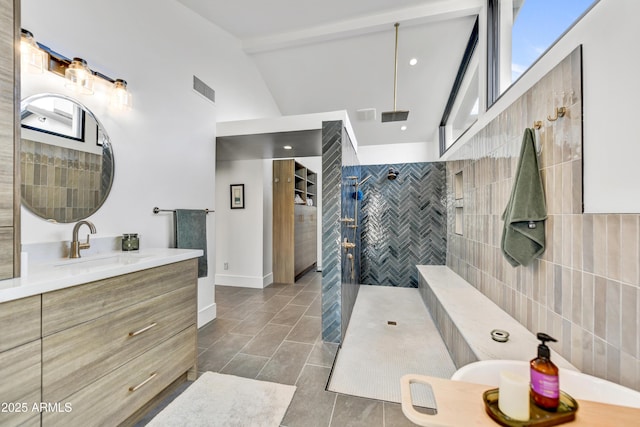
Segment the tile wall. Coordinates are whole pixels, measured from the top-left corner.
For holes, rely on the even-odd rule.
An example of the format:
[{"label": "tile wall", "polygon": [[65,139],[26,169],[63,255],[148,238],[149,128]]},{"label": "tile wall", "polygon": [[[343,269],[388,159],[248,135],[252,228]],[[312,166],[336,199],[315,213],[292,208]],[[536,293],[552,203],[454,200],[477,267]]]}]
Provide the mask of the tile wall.
[{"label": "tile wall", "polygon": [[394,164],[393,168],[400,172],[395,180],[388,180],[389,165],[372,165],[362,166],[362,178],[371,177],[361,188],[362,192],[360,230],[362,238],[361,277],[361,284],[403,287],[418,287],[418,273],[415,265],[444,265],[446,258],[446,197],[445,186],[446,172],[445,163],[420,163]]},{"label": "tile wall", "polygon": [[341,235],[339,224],[341,213],[340,193],[341,175],[335,172],[341,170],[342,164],[341,146],[342,142],[342,121],[322,122],[322,170],[323,174],[322,187],[323,201],[322,224],[322,263],[323,267],[322,276],[322,339],[326,342],[340,342],[341,336],[341,263],[339,242]]},{"label": "tile wall", "polygon": [[[20,165],[24,177],[21,187],[22,200],[27,207],[40,211],[45,211],[49,218],[64,218],[69,221],[87,216],[94,212],[103,199],[104,190],[102,179],[103,156],[96,154],[38,142],[22,138],[21,143]],[[56,203],[48,203],[51,199],[56,199]]]},{"label": "tile wall", "polygon": [[[323,122],[322,133],[322,160],[323,180],[322,184],[323,204],[322,221],[323,265],[322,288],[322,339],[326,342],[340,343],[347,327],[359,288],[359,276],[351,277],[351,263],[341,245],[345,237],[352,241],[352,230],[348,228],[348,223],[341,221],[342,218],[353,217],[355,207],[354,202],[350,195],[353,190],[351,176],[359,176],[359,168],[356,153],[343,126],[343,121]],[[356,241],[356,251],[359,251],[360,241]],[[358,267],[354,265],[355,271],[359,271]]]},{"label": "tile wall", "polygon": [[[582,371],[640,390],[640,215],[582,214],[582,111],[581,52],[579,48],[476,135],[447,162],[448,236],[447,265],[495,302],[533,332],[545,331],[559,340],[551,346]],[[539,120],[543,120],[543,127],[536,133],[542,149],[539,157],[549,217],[546,223],[546,252],[529,267],[511,267],[500,252],[502,225],[501,215],[509,198],[524,129]],[[567,115],[553,122],[547,119],[560,104],[567,106]],[[462,173],[462,198],[455,197],[455,181]],[[456,232],[456,212],[460,215],[461,234]]]},{"label": "tile wall", "polygon": [[[341,248],[340,254],[342,267],[341,272],[341,316],[342,320],[341,327],[341,340],[345,336],[359,289],[360,280],[361,244],[361,238],[356,229],[352,227],[355,223],[341,221],[340,225],[342,242],[346,237],[349,242],[355,243],[355,247],[347,250]],[[354,189],[352,176],[356,176],[361,180],[361,169],[357,155],[347,132],[343,128],[342,137],[342,175],[341,196],[342,218],[352,218],[356,216],[360,217],[361,210],[352,196]]]}]

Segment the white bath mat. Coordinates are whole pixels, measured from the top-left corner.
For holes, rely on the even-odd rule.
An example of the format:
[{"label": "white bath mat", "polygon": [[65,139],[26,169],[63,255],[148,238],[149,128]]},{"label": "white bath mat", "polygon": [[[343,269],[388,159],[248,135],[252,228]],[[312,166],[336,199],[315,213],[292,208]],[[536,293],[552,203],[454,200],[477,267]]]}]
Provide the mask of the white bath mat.
[{"label": "white bath mat", "polygon": [[209,372],[205,372],[188,388],[155,417],[151,421],[147,426],[162,427],[188,426],[193,427],[203,426],[210,427],[275,427],[279,426],[291,401],[296,388],[295,386],[286,385]]},{"label": "white bath mat", "polygon": [[[400,379],[403,375],[411,373],[446,378],[450,378],[456,368],[441,337],[422,300],[418,289],[363,285],[360,288],[343,344],[337,355],[328,389],[340,393],[401,403]],[[415,405],[434,408],[433,396],[428,388],[419,384],[413,384],[412,389]],[[388,325],[389,320],[397,325]]]}]

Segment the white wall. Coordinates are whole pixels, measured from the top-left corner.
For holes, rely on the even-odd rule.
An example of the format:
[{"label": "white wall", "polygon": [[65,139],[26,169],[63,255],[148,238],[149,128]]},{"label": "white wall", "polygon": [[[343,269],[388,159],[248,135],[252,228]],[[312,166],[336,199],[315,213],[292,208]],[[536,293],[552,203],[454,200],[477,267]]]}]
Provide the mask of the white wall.
[{"label": "white wall", "polygon": [[[113,78],[125,78],[133,97],[133,111],[117,114],[108,110],[101,96],[75,96],[95,113],[105,126],[111,138],[115,156],[115,177],[111,194],[99,212],[89,218],[96,226],[100,235],[117,235],[130,232],[141,233],[141,247],[168,247],[174,242],[171,214],[152,215],[154,205],[164,209],[187,208],[216,209],[215,184],[215,141],[217,120],[233,120],[280,115],[273,99],[252,62],[241,50],[239,41],[173,0],[116,0],[109,2],[60,0],[53,2],[22,0],[22,27],[32,31],[37,40],[63,55],[82,57],[95,69]],[[216,214],[209,214],[207,223],[209,276],[199,280],[199,325],[215,316],[214,285],[216,251],[215,232]],[[24,243],[70,240],[72,225],[50,224],[22,209],[22,239]],[[42,91],[69,94],[60,77],[46,73],[23,77],[22,98]],[[192,78],[194,74],[216,90],[216,106],[192,91]]]},{"label": "white wall", "polygon": [[436,147],[438,145],[424,142],[417,142],[415,143],[387,144],[383,145],[360,145],[357,150],[357,154],[361,165],[399,164],[403,163],[432,162],[439,160],[439,153]]},{"label": "white wall", "polygon": [[265,159],[263,162],[263,245],[263,275],[268,275],[268,283],[264,283],[265,286],[273,281],[273,225],[273,165],[271,159]]},{"label": "white wall", "polygon": [[[265,170],[272,166],[260,158],[255,160],[218,161],[216,167],[216,196],[217,214],[216,243],[217,251],[215,284],[261,288],[272,282],[271,266],[265,271],[264,247],[268,244],[265,240],[265,208],[264,197],[270,197],[270,189],[265,190]],[[231,184],[244,184],[245,196],[245,209],[230,209],[230,188]],[[223,268],[228,262],[228,269]]]},{"label": "white wall", "polygon": [[637,164],[640,154],[636,127],[638,111],[637,101],[640,96],[640,80],[637,76],[640,62],[636,44],[640,37],[640,27],[637,23],[637,18],[640,14],[640,2],[631,0],[601,0],[495,103],[443,158],[445,160],[533,85],[579,45],[583,45],[583,119],[584,201],[586,213],[640,213],[640,169]]},{"label": "white wall", "polygon": [[[217,212],[216,245],[218,252],[216,263],[216,272],[215,283],[221,285],[258,288],[262,288],[273,283],[273,200],[272,195],[273,159],[253,159],[255,160],[218,161],[216,171],[216,198]],[[322,156],[314,157],[294,158],[300,163],[318,173],[317,215],[320,220],[322,213],[321,173],[322,165]],[[245,184],[245,209],[230,209],[229,190],[231,184]],[[322,269],[321,220],[318,224],[318,269]],[[228,270],[224,268],[224,263],[228,263]]]}]

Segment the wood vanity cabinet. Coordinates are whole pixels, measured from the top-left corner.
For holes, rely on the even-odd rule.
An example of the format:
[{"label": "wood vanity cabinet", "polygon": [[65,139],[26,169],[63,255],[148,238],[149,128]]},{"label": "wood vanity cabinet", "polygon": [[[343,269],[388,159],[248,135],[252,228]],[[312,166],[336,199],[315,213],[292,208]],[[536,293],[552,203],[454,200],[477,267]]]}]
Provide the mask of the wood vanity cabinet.
[{"label": "wood vanity cabinet", "polygon": [[42,413],[42,426],[97,425],[117,425],[123,422],[177,379],[187,373],[189,379],[195,379],[197,355],[197,258],[42,294],[42,398],[44,402],[58,402],[61,410]]},{"label": "wood vanity cabinet", "polygon": [[40,425],[40,413],[33,411],[33,404],[39,405],[41,398],[41,334],[40,327],[41,297],[38,295],[8,302],[0,303],[0,379],[0,425],[5,426],[30,425]]}]

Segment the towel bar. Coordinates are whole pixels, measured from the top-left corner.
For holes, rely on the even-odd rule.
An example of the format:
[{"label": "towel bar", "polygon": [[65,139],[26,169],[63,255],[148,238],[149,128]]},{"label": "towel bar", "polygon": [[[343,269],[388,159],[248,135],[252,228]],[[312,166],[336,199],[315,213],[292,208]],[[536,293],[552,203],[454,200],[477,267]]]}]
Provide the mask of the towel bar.
[{"label": "towel bar", "polygon": [[[171,209],[161,209],[157,207],[154,207],[153,209],[153,213],[156,214],[157,214],[160,212],[175,212],[175,210]],[[215,212],[214,210],[204,209],[205,213],[208,214],[208,213]]]}]

